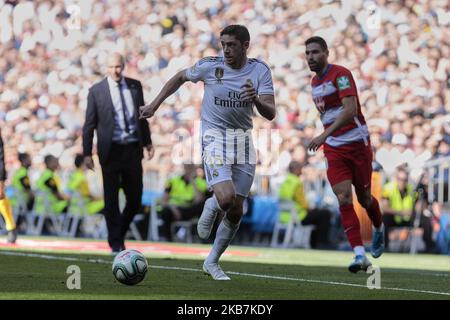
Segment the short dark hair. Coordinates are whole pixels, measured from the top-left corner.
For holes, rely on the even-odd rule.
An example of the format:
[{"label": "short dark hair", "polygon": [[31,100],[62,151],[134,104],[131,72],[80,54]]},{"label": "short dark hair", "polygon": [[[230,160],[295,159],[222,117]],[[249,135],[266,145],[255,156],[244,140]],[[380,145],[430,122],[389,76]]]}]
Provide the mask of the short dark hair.
[{"label": "short dark hair", "polygon": [[401,166],[397,167],[396,172],[397,170],[396,174],[398,175],[399,173],[403,173],[408,176],[409,176],[409,172],[406,166],[402,165],[404,166]]},{"label": "short dark hair", "polygon": [[321,37],[317,36],[313,36],[306,40],[305,45],[311,44],[312,43],[316,43],[320,45],[321,49],[325,51],[329,49],[328,48],[326,41]]},{"label": "short dark hair", "polygon": [[298,161],[294,160],[292,161],[291,161],[288,167],[290,173],[292,173],[296,170],[300,168],[302,168],[302,163]]},{"label": "short dark hair", "polygon": [[84,161],[84,156],[81,154],[76,154],[74,162],[76,168],[80,168],[82,165]]},{"label": "short dark hair", "polygon": [[27,153],[19,153],[18,155],[18,159],[22,164],[25,160],[26,159],[30,157],[31,156]]},{"label": "short dark hair", "polygon": [[52,155],[48,154],[50,155],[46,155],[44,158],[44,162],[47,167],[50,165],[51,161],[55,160],[56,158]]},{"label": "short dark hair", "polygon": [[250,41],[250,35],[248,30],[245,26],[241,25],[230,25],[226,27],[220,32],[220,36],[227,35],[232,35],[243,44],[244,42],[249,41]]}]

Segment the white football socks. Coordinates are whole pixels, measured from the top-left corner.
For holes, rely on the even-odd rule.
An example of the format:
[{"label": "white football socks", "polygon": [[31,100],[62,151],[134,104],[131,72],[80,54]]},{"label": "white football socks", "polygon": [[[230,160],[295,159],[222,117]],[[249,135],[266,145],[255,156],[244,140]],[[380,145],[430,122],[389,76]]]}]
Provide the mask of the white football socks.
[{"label": "white football socks", "polygon": [[356,256],[361,255],[365,255],[365,250],[364,246],[357,246],[353,248],[354,252]]},{"label": "white football socks", "polygon": [[218,263],[219,258],[224,252],[227,248],[233,239],[238,229],[240,224],[235,224],[230,221],[225,217],[224,217],[221,222],[217,230],[216,235],[212,249],[206,260],[206,264]]}]

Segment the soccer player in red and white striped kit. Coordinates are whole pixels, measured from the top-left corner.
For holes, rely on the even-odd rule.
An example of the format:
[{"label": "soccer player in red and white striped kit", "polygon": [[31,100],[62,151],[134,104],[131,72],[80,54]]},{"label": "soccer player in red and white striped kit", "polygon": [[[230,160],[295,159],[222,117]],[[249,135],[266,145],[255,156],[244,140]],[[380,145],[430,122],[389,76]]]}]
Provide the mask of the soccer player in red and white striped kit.
[{"label": "soccer player in red and white striped kit", "polygon": [[310,38],[305,42],[306,48],[306,57],[310,70],[316,73],[311,82],[313,100],[320,114],[321,120],[324,126],[324,132],[313,139],[308,146],[308,150],[315,151],[322,146],[327,163],[327,177],[339,202],[342,224],[347,237],[355,253],[355,258],[349,267],[349,271],[355,273],[361,270],[366,271],[371,264],[365,253],[360,231],[360,224],[352,203],[352,183],[354,186],[359,203],[365,208],[374,228],[371,251],[372,257],[377,258],[384,252],[384,228],[382,222],[382,217],[378,201],[371,195],[372,153],[368,129],[362,113],[355,82],[350,71],[344,67],[328,63],[328,46],[323,38],[315,36]]}]

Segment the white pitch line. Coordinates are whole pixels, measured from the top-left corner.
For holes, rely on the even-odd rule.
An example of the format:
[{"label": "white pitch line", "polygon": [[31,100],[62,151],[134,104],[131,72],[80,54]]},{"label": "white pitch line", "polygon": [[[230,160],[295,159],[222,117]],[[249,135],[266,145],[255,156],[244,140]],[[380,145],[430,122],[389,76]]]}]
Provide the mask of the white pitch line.
[{"label": "white pitch line", "polygon": [[[262,275],[245,273],[235,272],[227,272],[228,274],[232,274],[244,276],[273,279],[293,281],[304,282],[315,283],[326,284],[346,286],[359,287],[363,288],[367,288],[367,285],[356,284],[341,282],[318,280],[305,279],[280,276]],[[398,291],[413,292],[442,295],[450,296],[450,292],[441,292],[422,290],[414,289],[396,288],[386,287],[382,287],[379,289]]]},{"label": "white pitch line", "polygon": [[[228,274],[251,277],[269,279],[301,282],[325,284],[329,285],[348,286],[354,287],[367,288],[365,285],[348,283],[342,282],[297,278],[281,276],[266,275],[226,271]],[[13,252],[7,251],[0,251],[2,255],[31,257],[52,260],[73,261],[95,263],[112,264],[112,261],[101,259],[86,259],[70,257],[57,256],[34,253]],[[409,292],[450,296],[450,292],[443,292],[413,289],[382,287],[380,290],[385,290]],[[181,267],[176,267],[153,265],[149,265],[149,268],[158,269],[183,271],[202,272],[204,271],[200,269]]]}]

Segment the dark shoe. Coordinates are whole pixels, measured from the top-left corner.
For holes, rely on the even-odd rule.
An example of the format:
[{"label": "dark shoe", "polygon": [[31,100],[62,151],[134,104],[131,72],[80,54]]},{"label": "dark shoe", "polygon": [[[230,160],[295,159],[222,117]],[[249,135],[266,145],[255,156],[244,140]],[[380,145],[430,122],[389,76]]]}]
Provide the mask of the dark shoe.
[{"label": "dark shoe", "polygon": [[123,244],[119,246],[112,246],[112,255],[114,255],[114,256],[118,254],[120,252],[124,250],[126,250],[125,245]]},{"label": "dark shoe", "polygon": [[116,254],[122,251],[122,248],[119,246],[113,246],[111,250],[113,254]]},{"label": "dark shoe", "polygon": [[17,229],[17,228],[10,231],[8,231],[8,235],[7,242],[13,244],[16,242],[17,236]]}]

